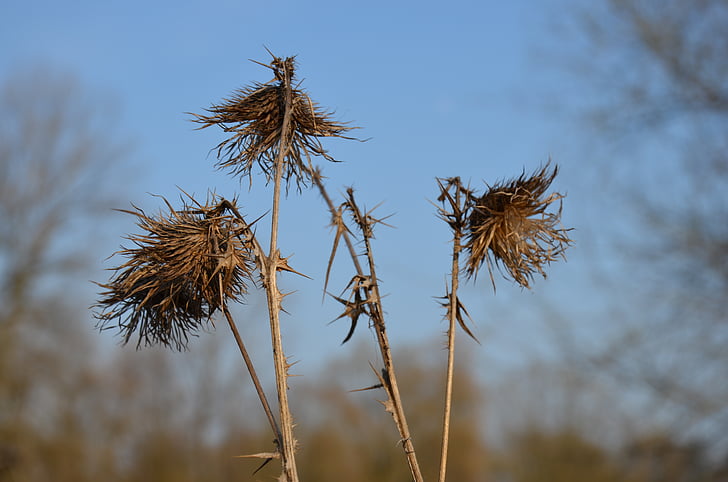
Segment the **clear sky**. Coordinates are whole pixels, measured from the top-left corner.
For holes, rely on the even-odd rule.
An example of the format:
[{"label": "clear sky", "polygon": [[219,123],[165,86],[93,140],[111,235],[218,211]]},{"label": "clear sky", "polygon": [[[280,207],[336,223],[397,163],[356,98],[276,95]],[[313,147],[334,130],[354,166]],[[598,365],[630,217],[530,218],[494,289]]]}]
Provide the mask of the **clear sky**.
[{"label": "clear sky", "polygon": [[[579,183],[579,147],[557,106],[579,93],[549,64],[572,47],[555,27],[562,1],[341,2],[270,2],[72,1],[66,2],[5,0],[0,8],[0,78],[26,66],[45,65],[74,75],[95,94],[110,96],[117,108],[115,120],[133,141],[128,200],[153,211],[161,205],[149,192],[176,199],[178,186],[204,199],[208,187],[227,197],[238,195],[244,212],[254,218],[269,210],[270,194],[258,176],[253,190],[213,168],[212,147],[223,138],[218,130],[195,131],[187,112],[199,112],[247,83],[271,80],[269,71],[247,60],[269,61],[264,46],[280,57],[297,55],[299,78],[314,101],[335,112],[335,118],[362,127],[355,135],[371,139],[364,143],[336,140],[324,144],[341,163],[323,166],[333,192],[352,184],[367,207],[383,201],[379,214],[395,214],[389,220],[397,229],[381,228],[375,246],[394,345],[437,335],[446,328],[434,297],[443,294],[449,263],[448,228],[436,219],[431,201],[437,197],[435,178],[458,175],[478,186],[533,170],[551,156],[563,169],[553,187],[568,194],[564,207],[566,224],[576,227],[586,216],[579,199],[590,191]],[[295,268],[313,277],[314,281],[284,280],[284,287],[297,290],[286,307],[293,316],[284,320],[288,350],[304,364],[328,352],[338,353],[347,328],[345,320],[327,327],[340,309],[331,300],[321,307],[321,284],[331,241],[323,205],[313,191],[300,196],[292,192],[284,206],[280,246]],[[472,314],[487,357],[514,361],[538,352],[545,303],[590,310],[589,299],[578,287],[584,284],[578,249],[573,249],[567,262],[554,265],[547,281],[537,280],[534,293],[521,291],[501,279],[495,298],[484,275],[478,288],[467,287],[462,297]],[[345,283],[349,267],[343,255],[334,283]],[[119,237],[130,227],[123,214],[109,214],[119,217]],[[112,244],[99,254],[99,264],[116,246]]]}]

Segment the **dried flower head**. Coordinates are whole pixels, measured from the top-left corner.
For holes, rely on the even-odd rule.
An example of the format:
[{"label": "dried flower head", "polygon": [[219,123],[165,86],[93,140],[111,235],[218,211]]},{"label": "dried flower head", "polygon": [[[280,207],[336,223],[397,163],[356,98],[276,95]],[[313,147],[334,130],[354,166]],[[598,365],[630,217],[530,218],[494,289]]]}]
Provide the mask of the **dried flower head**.
[{"label": "dried flower head", "polygon": [[[544,267],[564,255],[564,251],[572,242],[568,236],[568,229],[560,229],[561,206],[560,201],[564,196],[558,193],[545,194],[558,172],[557,165],[551,169],[548,163],[528,178],[524,172],[519,178],[490,187],[484,195],[472,198],[472,210],[468,222],[468,233],[465,248],[468,254],[466,269],[467,277],[474,277],[481,266],[486,262],[494,289],[493,265],[497,266],[504,276],[509,276],[523,287],[529,288],[535,272],[547,277]],[[559,209],[554,212],[546,212],[555,201],[559,201]]]},{"label": "dried flower head", "polygon": [[[295,75],[294,57],[283,59],[274,56],[270,64],[260,64],[273,70],[275,79],[263,84],[258,83],[238,90],[229,98],[207,110],[211,115],[193,114],[196,122],[202,124],[202,129],[216,124],[232,135],[216,147],[218,157],[217,168],[227,169],[234,175],[251,177],[251,170],[257,162],[269,181],[272,177],[276,160],[281,146],[285,146],[285,165],[282,176],[288,181],[294,178],[298,187],[307,184],[313,170],[310,160],[311,155],[320,156],[331,161],[335,161],[320,144],[319,137],[346,137],[342,134],[354,128],[331,120],[332,113],[322,111],[303,90],[293,87],[292,83]],[[286,104],[290,92],[290,113],[286,118]],[[287,121],[287,130],[283,127]]]},{"label": "dried flower head", "polygon": [[185,348],[190,334],[195,334],[227,300],[237,300],[247,292],[246,284],[254,267],[249,226],[239,217],[234,203],[214,196],[204,207],[190,197],[190,204],[183,199],[183,208],[175,211],[165,198],[169,213],[150,218],[139,207],[132,211],[123,210],[138,217],[137,224],[145,233],[126,237],[136,246],[117,252],[129,259],[115,270],[109,284],[98,284],[105,289],[95,307],[101,311],[94,313],[101,329],[118,326],[126,344],[134,332],[138,332],[138,348],[143,341],[146,345],[158,343],[180,349]]}]

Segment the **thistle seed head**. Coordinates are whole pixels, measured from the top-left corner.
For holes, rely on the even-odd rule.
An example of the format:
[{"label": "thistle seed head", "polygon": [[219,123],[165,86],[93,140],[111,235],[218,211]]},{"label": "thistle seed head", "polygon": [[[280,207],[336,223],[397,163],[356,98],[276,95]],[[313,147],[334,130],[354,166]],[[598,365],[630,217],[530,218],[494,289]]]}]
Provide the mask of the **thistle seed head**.
[{"label": "thistle seed head", "polygon": [[[342,134],[354,128],[332,120],[332,113],[321,110],[303,90],[293,87],[292,83],[295,77],[295,63],[293,57],[282,59],[274,56],[270,64],[261,64],[273,70],[275,80],[264,84],[256,83],[238,90],[230,97],[207,109],[209,115],[194,114],[194,121],[201,124],[201,128],[217,125],[231,135],[216,147],[218,159],[216,167],[229,170],[233,175],[251,178],[253,165],[258,164],[269,182],[275,171],[275,165],[281,146],[285,146],[283,178],[287,181],[294,180],[298,188],[307,185],[311,178],[313,170],[310,156],[319,156],[331,161],[335,161],[320,144],[319,137],[346,137]],[[291,90],[291,109],[286,138],[283,138],[287,89]]]},{"label": "thistle seed head", "polygon": [[[494,290],[493,265],[497,267],[505,277],[509,277],[523,287],[529,288],[536,272],[546,277],[545,266],[559,258],[563,258],[565,249],[573,242],[568,236],[569,229],[561,229],[561,200],[564,196],[558,193],[545,194],[558,172],[558,166],[551,168],[548,163],[532,175],[526,176],[525,171],[519,178],[491,186],[481,197],[474,196],[471,201],[472,209],[468,221],[465,247],[467,254],[466,273],[469,278],[475,277],[480,267],[486,262]],[[559,206],[558,210],[549,212],[548,208],[558,200]]]},{"label": "thistle seed head", "polygon": [[126,237],[135,247],[123,248],[117,253],[127,258],[126,262],[113,269],[114,273],[108,284],[99,284],[103,289],[94,314],[101,329],[118,327],[126,344],[134,333],[138,333],[137,348],[141,345],[163,344],[180,350],[186,347],[190,334],[194,335],[229,300],[238,300],[246,293],[254,263],[249,227],[236,214],[234,203],[213,196],[212,202],[201,206],[192,197],[177,211],[165,200],[170,212],[153,217],[136,207],[134,211],[124,211],[137,217],[137,224],[143,233]]}]

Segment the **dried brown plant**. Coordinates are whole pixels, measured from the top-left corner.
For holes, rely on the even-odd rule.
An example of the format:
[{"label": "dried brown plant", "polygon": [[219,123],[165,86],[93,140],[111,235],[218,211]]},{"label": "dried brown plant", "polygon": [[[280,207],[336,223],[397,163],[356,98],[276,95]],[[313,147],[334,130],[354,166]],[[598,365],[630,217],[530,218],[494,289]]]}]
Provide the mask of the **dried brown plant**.
[{"label": "dried brown plant", "polygon": [[[373,215],[374,208],[367,210],[360,208],[355,199],[353,187],[347,188],[345,201],[336,209],[328,194],[319,170],[314,170],[312,178],[328,205],[332,218],[332,226],[337,230],[327,269],[326,282],[335,256],[339,241],[343,237],[348,247],[356,272],[344,290],[350,292],[348,299],[334,296],[335,299],[345,307],[344,312],[336,319],[349,318],[351,324],[345,339],[342,343],[346,343],[352,336],[361,315],[368,317],[375,332],[384,368],[379,372],[372,367],[379,383],[366,389],[382,388],[387,395],[387,400],[382,402],[386,411],[390,413],[400,435],[400,443],[405,453],[413,481],[421,482],[423,478],[410,432],[399,389],[387,331],[371,241],[374,239],[374,226],[378,224],[390,226],[383,221],[388,217],[378,218]],[[361,256],[366,259],[367,273],[364,270],[350,238],[354,236],[353,232],[360,232],[365,251]],[[350,230],[346,223],[344,213],[348,213],[355,230]]]},{"label": "dried brown plant", "polygon": [[123,249],[117,253],[127,258],[126,262],[116,268],[109,284],[99,284],[105,290],[95,308],[100,309],[95,314],[101,328],[112,328],[116,323],[126,344],[134,333],[138,333],[138,346],[158,343],[180,349],[185,348],[189,338],[205,325],[216,311],[221,310],[226,300],[239,301],[246,292],[255,261],[253,246],[248,238],[249,228],[234,212],[234,203],[214,196],[203,206],[190,197],[183,199],[183,208],[176,211],[165,198],[169,213],[149,217],[142,209],[121,210],[137,217],[137,224],[143,233],[126,237],[136,246]]},{"label": "dried brown plant", "polygon": [[320,143],[320,137],[340,137],[353,128],[334,121],[331,113],[322,111],[305,92],[293,84],[295,73],[295,57],[279,58],[271,53],[272,61],[268,64],[257,63],[272,70],[275,78],[263,84],[257,83],[239,90],[223,102],[208,109],[209,115],[193,115],[202,128],[217,125],[232,135],[217,145],[218,168],[227,169],[234,175],[247,176],[252,184],[252,170],[255,163],[260,167],[268,182],[273,184],[273,199],[271,211],[270,246],[267,253],[259,257],[260,272],[268,306],[279,409],[280,432],[277,437],[282,468],[281,480],[296,482],[298,478],[295,456],[298,444],[293,434],[294,424],[288,401],[289,362],[283,350],[280,316],[284,294],[278,288],[277,276],[279,271],[292,271],[285,258],[280,255],[278,240],[281,188],[284,181],[287,188],[293,180],[299,190],[313,179],[315,170],[311,160],[311,156],[319,156],[330,161],[334,161]]},{"label": "dried brown plant", "polygon": [[[356,271],[337,301],[345,307],[339,318],[351,322],[344,343],[351,338],[362,315],[368,319],[379,344],[383,368],[375,373],[379,383],[367,389],[382,388],[387,395],[382,404],[393,417],[414,482],[423,480],[401,399],[387,332],[372,245],[375,225],[386,223],[356,203],[353,189],[347,189],[344,202],[336,207],[327,194],[319,168],[311,163],[313,155],[335,162],[321,144],[321,137],[342,137],[354,127],[334,121],[330,112],[323,111],[295,83],[295,57],[281,58],[273,56],[269,64],[255,62],[273,71],[274,79],[239,89],[221,103],[210,107],[205,115],[192,114],[200,129],[216,125],[231,135],[216,146],[218,168],[252,181],[252,170],[257,164],[273,188],[269,249],[263,250],[234,202],[212,195],[203,206],[186,194],[178,211],[165,199],[168,211],[151,217],[138,208],[122,211],[134,215],[143,233],[126,237],[135,246],[117,252],[127,260],[116,268],[94,308],[100,329],[119,328],[126,344],[137,333],[139,345],[163,344],[180,350],[186,348],[189,338],[208,325],[216,312],[222,313],[230,326],[275,436],[273,450],[242,456],[281,461],[281,481],[298,482],[296,454],[298,448],[288,399],[290,362],[284,353],[280,317],[285,294],[279,290],[277,278],[281,271],[295,272],[281,254],[278,242],[282,184],[287,188],[293,180],[299,190],[310,183],[317,186],[328,206],[336,232],[325,275],[324,294],[327,289],[332,265],[341,240],[346,244]],[[567,230],[560,227],[561,206],[554,212],[548,208],[563,197],[560,193],[546,194],[559,169],[546,164],[532,175],[493,185],[481,196],[463,185],[458,177],[437,180],[440,188],[438,215],[453,231],[451,282],[442,298],[449,322],[447,383],[439,481],[445,481],[453,382],[456,328],[459,324],[470,337],[476,339],[465,322],[469,315],[457,294],[461,274],[473,279],[485,263],[493,284],[493,266],[527,289],[536,272],[546,277],[544,266],[561,257],[571,242]],[[255,271],[266,294],[278,405],[278,419],[273,412],[228,307],[229,302],[242,301]],[[364,249],[358,253],[353,244],[357,238]],[[466,260],[461,269],[461,251]]]},{"label": "dried brown plant", "polygon": [[459,177],[444,179],[437,179],[440,194],[437,199],[442,205],[438,207],[437,216],[447,223],[453,233],[452,263],[450,276],[451,286],[446,288],[446,292],[441,303],[446,309],[446,318],[448,322],[447,339],[448,356],[447,361],[445,392],[439,475],[438,482],[445,482],[449,447],[450,421],[452,410],[452,402],[456,332],[456,322],[472,338],[477,341],[477,339],[465,323],[465,317],[470,318],[458,295],[460,268],[460,254],[462,250],[462,238],[467,229],[470,205],[469,201],[473,198],[472,191],[465,187]]},{"label": "dried brown plant", "polygon": [[[530,288],[535,272],[546,278],[545,266],[564,256],[564,251],[573,242],[568,236],[569,229],[561,229],[561,200],[564,196],[558,193],[545,194],[558,172],[558,167],[547,164],[529,176],[523,173],[518,178],[491,186],[483,195],[472,199],[473,206],[468,221],[468,233],[464,248],[467,252],[466,273],[469,278],[474,278],[482,265],[486,263],[492,283],[495,290],[493,271],[494,265],[507,277],[511,278],[523,287]],[[559,206],[556,211],[549,212],[548,208],[559,200]]]},{"label": "dried brown plant", "polygon": [[459,262],[461,250],[466,253],[465,273],[468,278],[474,278],[483,264],[487,265],[494,290],[493,264],[523,287],[528,288],[536,271],[546,278],[544,266],[563,256],[564,251],[571,243],[567,229],[560,228],[561,204],[556,212],[549,212],[547,208],[564,197],[560,193],[545,194],[558,172],[558,167],[548,163],[533,174],[527,177],[525,171],[516,179],[491,186],[482,196],[478,196],[470,188],[463,185],[459,177],[437,179],[440,192],[438,200],[443,206],[438,206],[437,216],[447,223],[453,233],[452,267],[450,275],[451,285],[446,291],[442,304],[447,310],[446,318],[449,322],[447,337],[448,353],[439,482],[446,480],[452,400],[456,322],[468,335],[477,340],[464,322],[467,311],[457,295],[461,270]]},{"label": "dried brown plant", "polygon": [[459,299],[457,293],[457,284],[460,272],[459,257],[463,248],[461,241],[468,228],[468,219],[471,206],[469,201],[473,199],[473,193],[470,189],[465,187],[459,177],[436,179],[440,190],[440,194],[437,199],[442,205],[437,207],[437,216],[448,224],[453,233],[453,245],[451,279],[452,284],[450,288],[446,288],[446,294],[438,299],[445,300],[440,304],[447,309],[446,319],[456,321],[467,335],[479,343],[477,338],[465,323],[465,317],[470,318],[466,309]]},{"label": "dried brown plant", "polygon": [[[273,70],[275,78],[267,83],[256,83],[238,90],[223,102],[207,109],[210,115],[193,114],[196,122],[202,124],[202,129],[216,124],[232,135],[217,145],[218,168],[227,169],[234,175],[251,178],[251,170],[257,162],[269,181],[273,178],[280,147],[285,145],[283,177],[288,183],[292,178],[299,187],[308,183],[312,170],[311,155],[334,161],[321,144],[319,137],[344,137],[344,133],[355,128],[332,120],[332,113],[321,110],[303,90],[292,86],[295,76],[294,56],[283,59],[274,56],[270,64],[260,64]],[[290,110],[286,109],[287,88],[290,88]],[[287,129],[282,127],[288,122]]]}]

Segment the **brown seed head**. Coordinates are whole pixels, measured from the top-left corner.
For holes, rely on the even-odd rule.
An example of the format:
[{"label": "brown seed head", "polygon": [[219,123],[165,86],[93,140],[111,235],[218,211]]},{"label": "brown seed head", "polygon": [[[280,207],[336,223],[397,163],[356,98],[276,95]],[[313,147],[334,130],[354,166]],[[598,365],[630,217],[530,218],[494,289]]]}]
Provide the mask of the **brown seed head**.
[{"label": "brown seed head", "polygon": [[115,270],[109,284],[99,284],[105,290],[95,307],[101,311],[94,313],[101,329],[118,326],[126,344],[136,330],[139,338],[136,346],[159,343],[179,349],[185,348],[190,334],[195,334],[227,300],[237,300],[247,292],[246,284],[254,267],[248,227],[233,211],[238,212],[233,203],[219,199],[212,205],[200,205],[190,197],[192,204],[184,203],[182,210],[176,210],[165,200],[170,212],[156,217],[147,216],[140,208],[127,212],[138,217],[137,224],[145,234],[127,236],[136,247],[123,249],[118,253],[129,259]]},{"label": "brown seed head", "polygon": [[[283,59],[275,57],[269,65],[262,64],[274,71],[275,80],[264,84],[257,83],[238,90],[230,97],[222,102],[207,109],[210,115],[193,114],[196,122],[202,124],[202,129],[216,124],[232,135],[217,146],[218,168],[227,169],[234,175],[251,177],[251,170],[257,162],[269,181],[272,177],[280,146],[286,146],[284,176],[287,181],[294,179],[298,187],[308,184],[313,168],[310,161],[311,155],[320,156],[330,161],[335,161],[320,144],[319,137],[346,137],[342,134],[354,128],[332,120],[332,113],[323,111],[315,104],[305,92],[292,86],[295,73],[294,57]],[[291,89],[291,111],[287,139],[282,139],[287,89]]]},{"label": "brown seed head", "polygon": [[[560,202],[564,196],[558,193],[545,194],[558,172],[557,165],[552,168],[547,164],[532,175],[527,177],[524,172],[519,178],[490,187],[484,195],[472,199],[472,210],[468,222],[468,232],[465,248],[468,254],[466,272],[468,277],[474,277],[482,264],[486,262],[494,289],[493,265],[497,266],[504,276],[511,278],[523,287],[529,288],[535,272],[547,277],[544,267],[564,255],[564,251],[572,242],[568,235],[569,229],[560,228],[561,207]],[[546,212],[550,205],[559,200],[559,209],[554,212]]]}]

